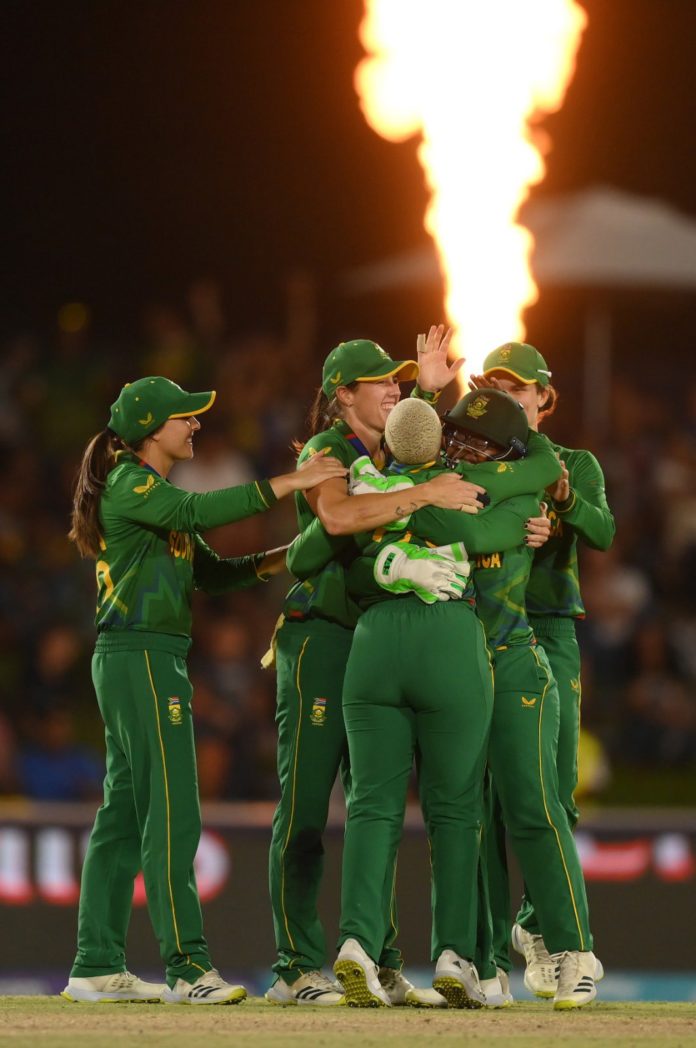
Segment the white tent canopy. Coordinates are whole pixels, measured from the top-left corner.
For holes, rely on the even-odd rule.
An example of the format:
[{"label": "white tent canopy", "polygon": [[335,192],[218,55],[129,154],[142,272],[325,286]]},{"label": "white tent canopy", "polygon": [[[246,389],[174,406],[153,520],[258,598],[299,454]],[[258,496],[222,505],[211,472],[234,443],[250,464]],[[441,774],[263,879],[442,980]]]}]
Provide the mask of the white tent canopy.
[{"label": "white tent canopy", "polygon": [[[535,242],[531,260],[534,276],[542,286],[641,287],[684,289],[696,286],[696,221],[657,199],[629,194],[608,186],[599,186],[578,192],[529,203],[521,211],[520,220],[533,234]],[[434,247],[403,253],[347,272],[340,281],[344,292],[356,294],[437,281],[441,276]]]},{"label": "white tent canopy", "polygon": [[536,279],[543,285],[623,287],[687,288],[696,286],[696,221],[680,213],[660,200],[627,194],[609,187],[599,187],[529,205],[522,212],[522,221],[532,231],[536,244],[532,257],[532,268]]},{"label": "white tent canopy", "polygon": [[[586,428],[600,438],[608,431],[609,397],[612,370],[611,319],[606,295],[597,294],[603,289],[647,289],[685,291],[696,287],[696,221],[659,200],[630,194],[605,186],[597,186],[579,192],[527,203],[521,210],[519,219],[532,233],[535,241],[530,266],[543,294],[544,288],[571,287],[587,290],[584,341],[584,412]],[[345,294],[360,294],[441,281],[441,275],[434,246],[381,260],[345,273],[340,282]]]}]

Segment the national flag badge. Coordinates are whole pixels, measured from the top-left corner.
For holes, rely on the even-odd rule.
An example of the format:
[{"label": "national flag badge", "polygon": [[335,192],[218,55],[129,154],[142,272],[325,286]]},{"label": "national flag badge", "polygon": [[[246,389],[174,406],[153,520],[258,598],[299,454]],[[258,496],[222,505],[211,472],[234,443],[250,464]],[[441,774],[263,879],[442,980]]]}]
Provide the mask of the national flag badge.
[{"label": "national flag badge", "polygon": [[176,697],[170,697],[168,700],[168,713],[169,719],[172,725],[179,725],[183,723],[181,704],[180,698]]},{"label": "national flag badge", "polygon": [[310,716],[310,722],[315,726],[324,726],[326,714],[326,698],[317,697],[313,701],[312,710]]}]

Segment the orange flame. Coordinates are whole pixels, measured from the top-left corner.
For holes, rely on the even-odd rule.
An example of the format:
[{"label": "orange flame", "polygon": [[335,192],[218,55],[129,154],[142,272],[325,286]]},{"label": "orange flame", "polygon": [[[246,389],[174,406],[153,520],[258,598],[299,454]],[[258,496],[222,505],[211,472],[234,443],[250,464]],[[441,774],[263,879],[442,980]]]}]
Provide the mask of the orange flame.
[{"label": "orange flame", "polygon": [[528,263],[534,238],[515,218],[532,185],[542,180],[546,169],[542,157],[549,143],[533,122],[560,108],[575,68],[575,59],[587,16],[574,0],[489,0],[474,4],[467,0],[365,0],[366,13],[359,34],[367,54],[355,71],[355,85],[366,120],[381,136],[398,143],[420,132],[418,155],[432,196],[423,222],[435,241],[445,282],[445,310],[455,330],[454,352],[467,355],[468,372],[477,372],[486,353],[502,342],[526,337],[521,312],[539,297]]}]

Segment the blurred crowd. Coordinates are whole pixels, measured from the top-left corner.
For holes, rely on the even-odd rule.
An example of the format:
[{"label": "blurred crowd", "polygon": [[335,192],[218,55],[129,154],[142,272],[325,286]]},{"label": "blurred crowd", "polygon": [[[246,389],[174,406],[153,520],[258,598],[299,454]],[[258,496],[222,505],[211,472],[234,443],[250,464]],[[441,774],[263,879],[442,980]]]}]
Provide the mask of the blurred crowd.
[{"label": "blurred crowd", "polygon": [[[311,284],[299,275],[288,283],[288,308],[284,334],[228,335],[219,285],[206,279],[195,283],[179,308],[153,306],[144,317],[140,346],[125,349],[93,334],[88,308],[77,303],[62,307],[53,333],[19,335],[4,345],[0,378],[0,656],[0,795],[69,800],[99,797],[104,770],[102,730],[90,677],[95,587],[93,563],[81,561],[67,538],[73,477],[87,440],[107,423],[108,408],[124,382],[146,374],[165,374],[189,389],[217,389],[216,408],[203,418],[193,461],[176,467],[170,479],[190,491],[204,491],[282,472],[292,466],[291,440],[307,436],[306,420],[328,346],[317,345]],[[609,500],[617,521],[617,538],[610,552],[582,551],[582,586],[588,615],[581,627],[586,768],[584,791],[610,797],[612,778],[627,770],[638,784],[643,776],[690,772],[696,762],[696,388],[683,388],[683,404],[646,393],[622,378],[612,386],[610,427],[602,447],[581,432],[576,413],[565,408],[563,376],[553,377],[562,395],[557,413],[545,429],[558,442],[595,451],[605,471]],[[275,768],[275,675],[260,668],[290,579],[283,577],[240,593],[211,599],[197,593],[190,670],[193,685],[201,796],[205,799],[273,799],[277,792]],[[296,533],[291,499],[266,514],[208,533],[207,539],[223,556],[282,546]],[[395,356],[414,355],[412,347],[388,347]],[[539,346],[552,362],[554,347]]]}]

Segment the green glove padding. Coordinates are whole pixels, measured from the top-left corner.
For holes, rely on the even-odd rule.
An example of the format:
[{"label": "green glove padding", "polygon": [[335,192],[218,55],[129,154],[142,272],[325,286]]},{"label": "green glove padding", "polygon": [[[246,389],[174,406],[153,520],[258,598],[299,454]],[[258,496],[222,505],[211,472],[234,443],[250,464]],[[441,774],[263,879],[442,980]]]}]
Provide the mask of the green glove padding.
[{"label": "green glove padding", "polygon": [[[371,459],[367,456],[362,456],[353,462],[350,469],[349,490],[351,495],[386,493],[405,490],[414,486],[414,481],[410,478],[403,476],[385,476],[375,467]],[[401,531],[406,527],[410,519],[409,514],[384,526],[385,530]]]}]

